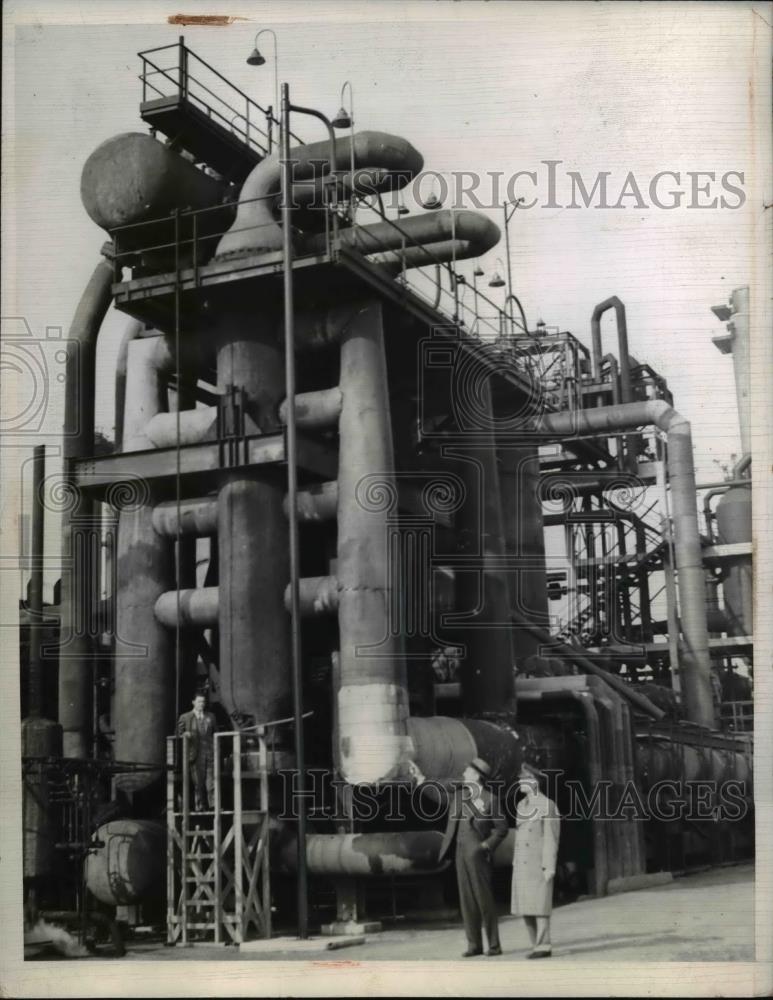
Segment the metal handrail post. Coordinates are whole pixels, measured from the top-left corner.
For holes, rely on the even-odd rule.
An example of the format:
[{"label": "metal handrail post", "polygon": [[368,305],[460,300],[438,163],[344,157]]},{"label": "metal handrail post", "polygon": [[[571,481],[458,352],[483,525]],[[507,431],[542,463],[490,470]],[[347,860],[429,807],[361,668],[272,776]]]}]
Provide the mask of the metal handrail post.
[{"label": "metal handrail post", "polygon": [[221,815],[221,783],[222,779],[221,766],[221,734],[214,733],[214,754],[213,769],[214,791],[212,807],[213,811],[213,848],[214,894],[215,898],[214,915],[214,939],[216,944],[221,942],[223,908],[222,893],[222,869],[221,846],[222,842]]},{"label": "metal handrail post", "polygon": [[182,838],[181,921],[181,938],[183,946],[188,944],[188,909],[187,876],[189,845],[190,793],[189,756],[189,733],[182,734],[181,743],[182,769],[182,817],[181,828]]},{"label": "metal handrail post", "polygon": [[170,944],[173,939],[172,928],[174,923],[175,871],[175,837],[177,828],[175,815],[176,807],[175,797],[176,737],[168,737],[166,743],[167,783],[167,940]]},{"label": "metal handrail post", "polygon": [[187,51],[184,42],[184,36],[180,35],[178,43],[179,48],[178,63],[178,73],[179,77],[178,84],[181,98],[186,98],[188,89],[187,72]]},{"label": "metal handrail post", "polygon": [[[301,940],[308,937],[308,914],[306,848],[305,770],[303,721],[300,596],[299,592],[300,562],[297,515],[297,447],[295,401],[295,349],[293,275],[293,257],[291,223],[292,165],[290,158],[290,109],[305,113],[304,109],[294,108],[290,102],[288,84],[282,83],[280,144],[281,152],[281,174],[283,246],[284,291],[285,372],[287,412],[286,424],[289,534],[290,538],[290,564],[292,684],[296,765],[299,777],[297,891],[298,935]],[[331,169],[335,167],[335,139],[332,135]],[[310,112],[316,117],[325,117],[316,112]]]}]

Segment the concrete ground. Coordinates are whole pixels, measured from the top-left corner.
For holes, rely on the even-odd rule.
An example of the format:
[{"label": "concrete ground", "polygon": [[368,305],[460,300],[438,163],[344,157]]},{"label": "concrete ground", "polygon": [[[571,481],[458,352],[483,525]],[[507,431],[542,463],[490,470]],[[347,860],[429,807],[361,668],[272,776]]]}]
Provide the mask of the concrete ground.
[{"label": "concrete ground", "polygon": [[[754,957],[754,867],[750,864],[716,869],[680,878],[664,885],[597,899],[587,899],[556,908],[552,919],[553,962],[577,961],[752,961]],[[199,945],[189,948],[168,948],[152,943],[131,945],[127,958],[158,960],[310,960],[352,964],[370,960],[434,960],[458,958],[466,945],[460,924],[435,926],[402,927],[368,935],[364,943],[341,950],[329,951],[320,950],[324,942],[277,941],[261,951],[246,953],[237,948]],[[528,951],[528,939],[523,921],[507,915],[499,922],[504,955],[500,958],[483,957],[466,960],[471,964],[524,960]]]}]

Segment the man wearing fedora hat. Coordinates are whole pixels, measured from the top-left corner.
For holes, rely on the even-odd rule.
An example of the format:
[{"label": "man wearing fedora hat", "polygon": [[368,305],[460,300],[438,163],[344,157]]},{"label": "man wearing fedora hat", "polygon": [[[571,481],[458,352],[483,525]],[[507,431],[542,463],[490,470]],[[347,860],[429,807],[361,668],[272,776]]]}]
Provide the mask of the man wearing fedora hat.
[{"label": "man wearing fedora hat", "polygon": [[455,844],[455,861],[461,909],[468,945],[464,958],[483,954],[483,931],[487,939],[489,956],[502,955],[498,926],[498,921],[492,888],[492,858],[495,848],[507,834],[507,824],[490,791],[483,784],[491,775],[491,767],[483,759],[476,757],[463,770],[461,787],[457,786],[451,799],[447,826],[439,853],[439,860],[443,860]]},{"label": "man wearing fedora hat", "polygon": [[552,910],[553,887],[560,832],[560,815],[554,802],[540,791],[539,783],[544,774],[527,764],[523,764],[518,776],[518,787],[523,796],[516,807],[515,843],[512,882],[511,912],[524,918],[530,938],[532,949],[528,957],[532,959],[551,957],[552,952],[550,933],[550,917]]}]

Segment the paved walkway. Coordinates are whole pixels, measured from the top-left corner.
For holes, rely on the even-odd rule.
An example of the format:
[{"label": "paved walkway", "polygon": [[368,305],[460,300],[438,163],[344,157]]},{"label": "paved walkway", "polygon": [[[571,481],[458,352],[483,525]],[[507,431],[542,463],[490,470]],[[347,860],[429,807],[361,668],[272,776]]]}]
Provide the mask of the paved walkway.
[{"label": "paved walkway", "polygon": [[[754,959],[754,866],[738,865],[688,876],[664,885],[603,898],[579,901],[556,909],[553,916],[553,963],[569,961],[750,961]],[[458,958],[465,945],[460,923],[451,926],[390,929],[367,937],[366,943],[341,950],[326,952],[313,945],[306,952],[295,941],[289,949],[262,953],[239,953],[239,949],[199,945],[185,949],[148,945],[131,946],[130,956],[140,959],[229,960],[314,960],[342,964],[357,963],[368,960],[433,960]],[[504,953],[500,959],[483,957],[466,960],[471,964],[524,960],[528,950],[528,937],[522,920],[507,916],[501,920],[501,934]]]}]

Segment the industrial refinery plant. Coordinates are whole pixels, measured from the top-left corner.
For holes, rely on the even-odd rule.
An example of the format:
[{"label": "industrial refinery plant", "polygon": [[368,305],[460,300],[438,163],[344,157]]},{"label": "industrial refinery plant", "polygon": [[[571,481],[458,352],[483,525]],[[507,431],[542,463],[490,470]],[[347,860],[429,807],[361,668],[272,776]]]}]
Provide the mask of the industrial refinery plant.
[{"label": "industrial refinery plant", "polygon": [[[713,309],[728,331],[713,342],[735,367],[742,450],[724,480],[696,481],[691,429],[662,372],[637,355],[637,334],[613,285],[577,334],[536,319],[511,274],[512,202],[486,214],[430,196],[410,210],[405,195],[425,169],[422,152],[403,138],[355,124],[350,87],[335,118],[295,104],[286,84],[272,107],[261,107],[180,41],[139,55],[138,128],[106,139],[83,162],[82,209],[105,233],[67,337],[60,574],[52,605],[42,602],[46,449],[35,449],[29,506],[31,580],[20,604],[25,925],[60,924],[91,951],[120,952],[150,934],[171,945],[243,945],[280,934],[373,934],[396,915],[418,921],[457,907],[453,866],[440,854],[446,820],[415,780],[447,789],[473,759],[484,759],[507,816],[524,761],[544,775],[564,821],[555,878],[558,902],[622,891],[662,875],[753,858],[753,659],[748,287]],[[126,316],[114,374],[115,441],[95,433],[96,348],[110,306]],[[495,895],[507,897],[513,853],[513,820],[493,858]],[[193,704],[210,737],[194,754]],[[481,257],[501,253],[496,272]]]}]

